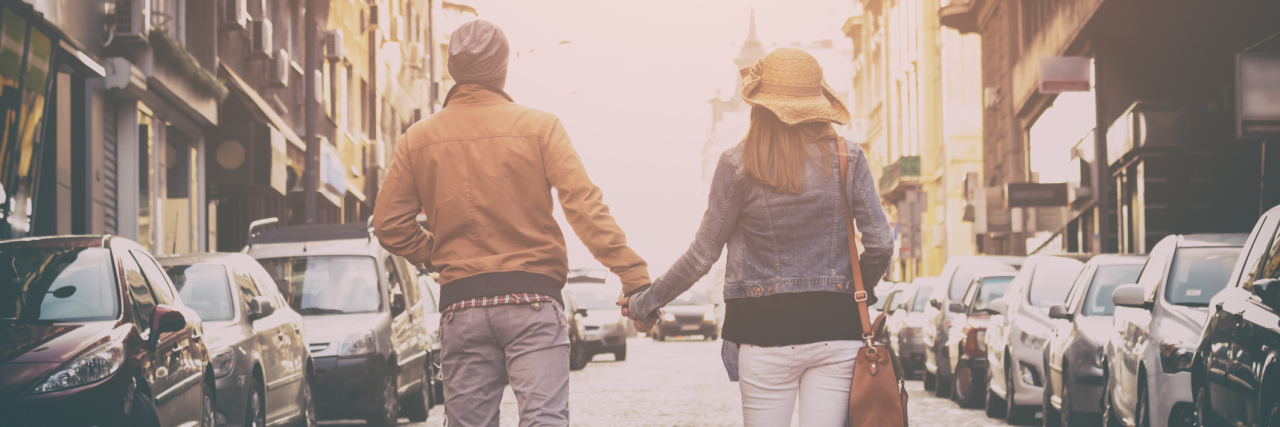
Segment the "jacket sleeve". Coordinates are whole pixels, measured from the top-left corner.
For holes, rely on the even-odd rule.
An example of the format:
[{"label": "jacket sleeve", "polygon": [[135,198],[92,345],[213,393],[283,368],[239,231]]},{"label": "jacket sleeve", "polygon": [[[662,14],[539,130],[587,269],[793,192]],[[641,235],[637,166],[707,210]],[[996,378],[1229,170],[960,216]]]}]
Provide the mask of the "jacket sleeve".
[{"label": "jacket sleeve", "polygon": [[406,140],[407,134],[396,145],[394,157],[377,197],[372,218],[374,233],[382,247],[394,254],[402,256],[414,264],[430,264],[432,247],[431,235],[417,222],[416,218],[422,211],[422,205],[417,193],[408,152],[409,145]]},{"label": "jacket sleeve", "polygon": [[625,234],[617,224],[603,200],[602,191],[589,179],[580,157],[572,145],[560,121],[556,118],[541,136],[546,177],[548,181],[556,190],[566,218],[575,233],[596,259],[620,277],[625,293],[650,283],[646,262],[627,245]]},{"label": "jacket sleeve", "polygon": [[693,241],[688,249],[672,266],[669,270],[655,281],[651,287],[632,296],[627,306],[632,317],[642,320],[652,320],[656,314],[656,310],[670,302],[687,290],[698,280],[706,275],[721,255],[728,238],[735,229],[744,196],[738,182],[742,179],[737,162],[729,154],[722,154],[712,180],[708,208]]},{"label": "jacket sleeve", "polygon": [[892,256],[893,246],[892,232],[886,215],[881,205],[877,187],[864,154],[859,145],[846,142],[848,147],[849,181],[845,182],[850,207],[857,231],[861,233],[861,240],[864,250],[860,258],[861,269],[864,286],[869,295],[874,295],[873,289],[885,274]]}]

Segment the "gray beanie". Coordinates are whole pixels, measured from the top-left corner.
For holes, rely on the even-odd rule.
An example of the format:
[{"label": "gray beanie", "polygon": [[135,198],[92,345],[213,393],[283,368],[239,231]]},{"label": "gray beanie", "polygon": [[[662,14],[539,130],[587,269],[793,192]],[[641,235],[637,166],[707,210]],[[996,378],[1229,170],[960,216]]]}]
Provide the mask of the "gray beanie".
[{"label": "gray beanie", "polygon": [[449,42],[449,56],[447,65],[449,73],[458,84],[469,83],[481,84],[500,90],[504,89],[507,71],[509,52],[508,42],[502,30],[491,22],[480,20],[474,20],[463,24],[452,33]]}]

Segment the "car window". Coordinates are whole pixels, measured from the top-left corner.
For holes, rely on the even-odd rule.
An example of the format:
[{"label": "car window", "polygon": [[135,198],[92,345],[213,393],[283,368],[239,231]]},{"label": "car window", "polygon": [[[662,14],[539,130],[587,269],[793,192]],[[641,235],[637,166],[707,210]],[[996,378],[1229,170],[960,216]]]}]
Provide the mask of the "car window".
[{"label": "car window", "polygon": [[397,267],[393,257],[386,257],[384,260],[384,272],[388,294],[392,296],[404,294],[403,288],[403,284],[401,280],[401,275]]},{"label": "car window", "polygon": [[1027,301],[1034,306],[1044,308],[1064,303],[1073,283],[1080,274],[1084,267],[1083,263],[1068,258],[1048,257],[1037,264],[1027,291]]},{"label": "car window", "polygon": [[1099,266],[1088,287],[1087,297],[1081,311],[1084,316],[1109,316],[1114,314],[1115,306],[1112,300],[1112,295],[1118,286],[1134,283],[1143,267],[1134,263],[1133,265],[1109,265]]},{"label": "car window", "polygon": [[966,306],[970,304],[973,298],[981,284],[982,278],[976,278],[970,285],[961,299],[956,301],[966,304]]},{"label": "car window", "polygon": [[1242,287],[1246,290],[1252,292],[1252,283],[1257,280],[1264,279],[1280,279],[1280,240],[1273,237],[1276,229],[1277,215],[1271,215],[1266,219],[1246,260],[1242,269],[1246,273],[1242,281]]},{"label": "car window", "polygon": [[251,275],[241,268],[233,268],[233,280],[237,289],[242,295],[242,300],[246,302],[252,299],[263,295],[257,286]]},{"label": "car window", "polygon": [[203,321],[224,321],[233,319],[235,311],[228,281],[226,267],[219,264],[197,264],[195,265],[179,265],[166,267],[166,272],[176,288],[179,296],[185,304],[197,313]]},{"label": "car window", "polygon": [[589,310],[609,310],[618,311],[617,302],[621,290],[617,287],[608,285],[592,284],[575,284],[569,286],[577,307]]},{"label": "car window", "polygon": [[374,258],[366,256],[305,256],[262,259],[258,261],[276,281],[284,281],[288,291],[285,295],[293,309],[304,315],[376,312],[382,308],[382,297],[378,287],[377,264]]},{"label": "car window", "polygon": [[1142,286],[1145,291],[1150,293],[1147,300],[1152,301],[1158,285],[1163,278],[1167,270],[1167,253],[1173,240],[1166,240],[1157,244],[1145,263],[1136,282],[1138,285]]},{"label": "car window", "polygon": [[119,297],[110,250],[103,248],[51,248],[23,247],[0,251],[0,321],[16,323],[45,322],[76,322],[115,319],[120,315]]},{"label": "car window", "polygon": [[1211,298],[1225,287],[1231,271],[1241,251],[1239,247],[1195,247],[1191,248],[1182,248],[1176,252],[1165,288],[1164,294],[1167,301],[1176,305],[1203,307],[1207,306]]},{"label": "car window", "polygon": [[983,280],[975,287],[976,291],[975,299],[969,304],[971,307],[970,313],[987,312],[989,303],[1004,296],[1013,277],[988,277]]},{"label": "car window", "polygon": [[986,262],[974,264],[962,264],[956,270],[950,281],[948,299],[953,301],[961,299],[976,275],[984,271],[1007,271],[1016,272],[1016,269],[1005,264],[996,262]]},{"label": "car window", "polygon": [[1068,311],[1072,311],[1078,306],[1083,294],[1087,292],[1088,283],[1096,271],[1097,267],[1090,267],[1086,266],[1073,282],[1065,306]]},{"label": "car window", "polygon": [[416,285],[416,276],[412,274],[415,270],[411,268],[403,258],[395,256],[394,259],[402,278],[404,292],[407,298],[407,306],[411,307],[418,303],[420,299],[420,287]]},{"label": "car window", "polygon": [[124,276],[131,300],[134,317],[137,326],[141,332],[149,331],[152,324],[152,320],[157,303],[150,287],[142,271],[137,262],[131,255],[124,253],[119,257],[124,271]]},{"label": "car window", "polygon": [[275,280],[255,261],[250,260],[246,260],[241,263],[237,263],[238,268],[248,273],[261,294],[272,299],[278,307],[282,308],[289,305],[280,288],[280,284]]},{"label": "car window", "polygon": [[929,295],[932,293],[933,289],[931,286],[921,286],[916,291],[915,295],[912,300],[910,311],[913,312],[924,312],[926,307],[928,306]]},{"label": "car window", "polygon": [[172,289],[167,277],[150,256],[142,252],[135,250],[131,250],[130,253],[137,261],[152,288],[153,294],[156,298],[157,304],[173,304],[177,299],[176,290]]},{"label": "car window", "polygon": [[437,302],[430,285],[429,286],[430,277],[425,275],[418,277],[419,290],[422,297],[425,313],[430,314],[438,312]]}]

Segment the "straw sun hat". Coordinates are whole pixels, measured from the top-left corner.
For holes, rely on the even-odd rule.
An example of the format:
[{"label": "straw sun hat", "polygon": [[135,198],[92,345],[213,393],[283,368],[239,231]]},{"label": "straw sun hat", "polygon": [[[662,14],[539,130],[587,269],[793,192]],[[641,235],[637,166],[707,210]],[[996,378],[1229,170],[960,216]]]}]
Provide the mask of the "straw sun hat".
[{"label": "straw sun hat", "polygon": [[822,69],[814,57],[800,49],[785,47],[775,50],[752,66],[740,70],[743,81],[742,97],[748,104],[761,106],[771,111],[782,121],[790,125],[815,122],[846,124],[850,121],[850,114],[844,104],[823,80]]}]

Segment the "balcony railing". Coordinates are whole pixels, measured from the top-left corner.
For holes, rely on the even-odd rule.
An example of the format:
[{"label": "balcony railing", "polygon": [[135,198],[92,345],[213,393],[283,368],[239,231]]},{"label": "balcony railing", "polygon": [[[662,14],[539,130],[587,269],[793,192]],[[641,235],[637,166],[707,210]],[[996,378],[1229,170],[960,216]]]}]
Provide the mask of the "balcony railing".
[{"label": "balcony railing", "polygon": [[921,165],[919,156],[903,156],[885,168],[880,180],[880,191],[883,197],[891,198],[899,194],[907,186],[913,186],[918,184],[921,173]]}]

